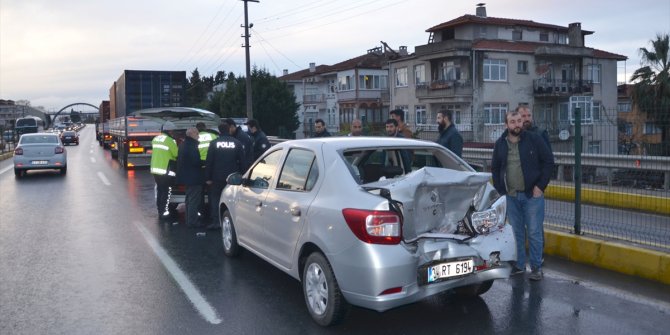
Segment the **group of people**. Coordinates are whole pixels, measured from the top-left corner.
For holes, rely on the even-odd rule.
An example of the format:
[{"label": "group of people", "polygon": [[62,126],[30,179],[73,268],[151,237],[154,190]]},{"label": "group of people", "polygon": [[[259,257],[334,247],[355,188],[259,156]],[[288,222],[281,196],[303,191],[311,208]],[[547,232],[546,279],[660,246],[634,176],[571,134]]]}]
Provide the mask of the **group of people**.
[{"label": "group of people", "polygon": [[[172,122],[168,121],[163,124],[160,134],[152,140],[151,173],[154,177],[157,188],[156,204],[159,218],[164,219],[169,218],[171,213],[169,207],[172,188],[177,183],[185,186],[186,225],[190,227],[205,226],[209,229],[216,229],[220,227],[218,205],[221,193],[226,184],[226,179],[231,173],[238,172],[242,173],[266,150],[270,147],[270,143],[256,120],[249,120],[246,124],[248,128],[248,134],[232,119],[225,119],[218,127],[218,131],[207,129],[204,123],[199,123],[194,127],[187,128],[183,140],[178,146],[176,127]],[[210,224],[206,225],[202,218],[205,191],[207,192],[209,203]]]},{"label": "group of people", "polygon": [[[517,258],[511,274],[525,273],[528,262],[531,270],[529,279],[537,281],[543,278],[542,270],[544,241],[544,192],[553,173],[554,160],[548,135],[546,130],[542,130],[533,124],[532,112],[529,106],[523,105],[507,113],[505,117],[506,129],[494,145],[491,169],[495,189],[507,199],[507,217],[513,228],[516,240]],[[453,115],[450,110],[438,111],[436,119],[439,133],[436,142],[448,149],[458,156],[462,158],[463,138],[454,125]],[[390,111],[390,117],[385,124],[386,136],[412,138],[413,134],[404,121],[404,111],[400,109]],[[354,119],[351,123],[349,136],[363,136],[363,131],[361,119]],[[315,137],[325,137],[330,136],[322,119],[316,119],[315,124]],[[528,253],[525,246],[527,239],[529,247]],[[403,156],[403,161],[408,158]]]}]

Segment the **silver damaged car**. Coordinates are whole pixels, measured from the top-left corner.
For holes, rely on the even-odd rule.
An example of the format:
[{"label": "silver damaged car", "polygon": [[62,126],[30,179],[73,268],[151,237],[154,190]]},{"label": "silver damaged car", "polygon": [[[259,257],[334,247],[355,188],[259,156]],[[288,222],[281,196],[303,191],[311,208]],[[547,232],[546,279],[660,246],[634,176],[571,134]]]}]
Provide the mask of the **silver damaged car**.
[{"label": "silver damaged car", "polygon": [[375,310],[380,312],[450,290],[462,295],[476,296],[487,292],[495,279],[508,279],[511,269],[509,262],[516,259],[514,238],[511,226],[506,223],[506,201],[491,187],[489,173],[477,173],[465,162],[441,146],[431,142],[399,138],[365,137],[331,137],[327,138],[286,141],[272,147],[243,174],[231,174],[220,199],[220,214],[225,255],[236,256],[243,247],[301,282],[308,311],[317,324],[326,326],[336,323],[344,317],[350,304]]}]

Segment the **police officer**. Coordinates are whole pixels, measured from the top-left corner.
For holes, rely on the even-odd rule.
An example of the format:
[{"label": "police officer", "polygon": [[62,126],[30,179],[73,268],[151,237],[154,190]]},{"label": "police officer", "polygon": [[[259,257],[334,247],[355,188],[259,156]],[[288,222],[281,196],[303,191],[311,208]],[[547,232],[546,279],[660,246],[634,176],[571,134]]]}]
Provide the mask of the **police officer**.
[{"label": "police officer", "polygon": [[253,163],[254,159],[254,155],[253,142],[251,138],[247,133],[243,131],[241,127],[236,125],[236,123],[233,119],[229,118],[222,122],[228,126],[230,135],[235,138],[241,142],[244,148],[245,156],[245,163],[244,163],[241,171],[243,172]]},{"label": "police officer", "polygon": [[242,168],[245,163],[245,155],[242,143],[229,134],[228,124],[223,123],[219,125],[220,137],[210,143],[205,166],[205,177],[206,183],[209,187],[209,193],[210,215],[213,222],[206,229],[215,229],[220,228],[218,208],[221,193],[226,185],[226,179],[231,173],[238,172],[242,172]]},{"label": "police officer", "polygon": [[206,126],[203,122],[199,122],[195,125],[198,131],[198,148],[203,166],[204,166],[206,159],[209,146],[210,143],[217,138],[217,135],[207,130]]},{"label": "police officer", "polygon": [[185,197],[186,209],[186,225],[190,227],[196,227],[200,225],[198,214],[202,201],[202,195],[204,180],[204,175],[198,147],[199,143],[199,134],[196,128],[191,127],[186,130],[186,137],[179,147],[177,162],[178,171],[177,178],[177,183],[185,185],[186,191]]},{"label": "police officer", "polygon": [[169,209],[169,203],[171,191],[171,187],[174,181],[176,175],[175,170],[176,161],[178,153],[178,148],[174,136],[175,125],[168,120],[161,128],[162,133],[152,139],[152,151],[150,167],[150,171],[155,180],[157,189],[156,198],[156,204],[159,218],[163,219],[168,218],[170,214]]},{"label": "police officer", "polygon": [[255,161],[258,158],[268,149],[270,148],[270,144],[264,132],[260,128],[257,120],[251,119],[246,124],[248,127],[248,132],[252,139],[254,148],[253,150],[254,154],[253,160]]}]

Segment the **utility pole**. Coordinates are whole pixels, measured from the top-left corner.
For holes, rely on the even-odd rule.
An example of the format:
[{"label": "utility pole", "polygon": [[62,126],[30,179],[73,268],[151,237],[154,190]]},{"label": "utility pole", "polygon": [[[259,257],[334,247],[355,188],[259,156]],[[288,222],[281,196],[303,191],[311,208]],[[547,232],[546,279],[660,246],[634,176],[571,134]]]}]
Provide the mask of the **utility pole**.
[{"label": "utility pole", "polygon": [[246,113],[249,120],[253,119],[252,102],[251,75],[250,65],[249,36],[250,38],[249,29],[254,25],[248,23],[248,2],[254,2],[258,3],[260,0],[240,0],[244,2],[244,13],[245,23],[243,26],[245,29],[245,34],[241,37],[245,37],[245,44],[242,46],[245,47],[246,65]]}]

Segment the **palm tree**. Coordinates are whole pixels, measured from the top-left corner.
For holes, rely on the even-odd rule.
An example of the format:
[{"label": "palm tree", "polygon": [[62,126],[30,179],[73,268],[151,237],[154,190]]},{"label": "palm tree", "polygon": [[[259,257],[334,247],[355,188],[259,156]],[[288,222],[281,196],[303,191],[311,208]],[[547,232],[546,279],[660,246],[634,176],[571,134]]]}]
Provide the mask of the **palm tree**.
[{"label": "palm tree", "polygon": [[631,81],[634,82],[632,96],[634,102],[642,112],[646,113],[649,118],[662,130],[661,142],[662,154],[666,156],[670,155],[670,65],[669,48],[670,46],[668,34],[657,34],[656,39],[650,41],[653,47],[650,51],[645,48],[640,48],[641,61],[644,66],[636,70],[631,77]]}]

